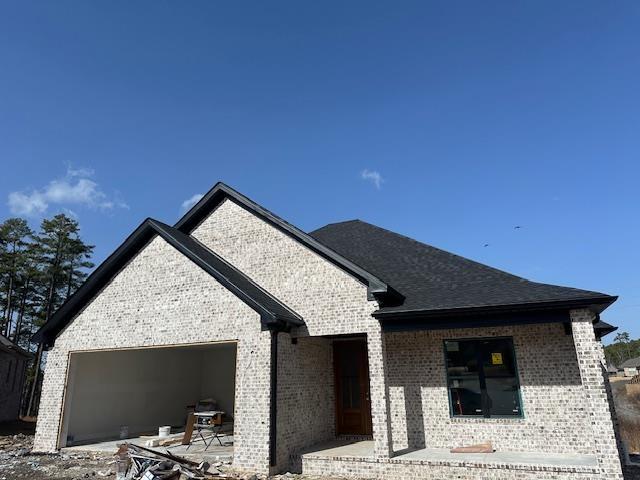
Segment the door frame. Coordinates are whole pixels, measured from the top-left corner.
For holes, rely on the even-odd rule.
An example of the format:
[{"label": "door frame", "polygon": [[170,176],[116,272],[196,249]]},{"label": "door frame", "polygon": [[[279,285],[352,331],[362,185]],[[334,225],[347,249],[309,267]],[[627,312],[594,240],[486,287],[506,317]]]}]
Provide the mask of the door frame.
[{"label": "door frame", "polygon": [[[335,430],[336,436],[343,435],[359,435],[368,436],[372,435],[372,424],[370,386],[370,380],[368,354],[368,347],[366,337],[350,337],[342,339],[334,339],[332,344],[333,362],[334,384],[335,410]],[[341,379],[339,362],[336,359],[336,349],[344,348],[350,344],[362,349],[362,360],[359,371],[360,375],[360,380],[362,427],[362,432],[343,432],[344,428],[342,424]]]}]

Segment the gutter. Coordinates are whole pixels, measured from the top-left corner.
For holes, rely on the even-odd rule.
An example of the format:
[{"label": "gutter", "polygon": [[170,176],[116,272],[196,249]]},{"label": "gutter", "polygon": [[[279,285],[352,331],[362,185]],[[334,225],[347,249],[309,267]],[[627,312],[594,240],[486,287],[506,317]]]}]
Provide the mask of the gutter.
[{"label": "gutter", "polygon": [[546,310],[555,310],[579,308],[590,308],[596,313],[600,313],[617,300],[618,296],[603,296],[601,297],[588,298],[560,301],[538,302],[516,304],[496,305],[428,310],[390,310],[380,309],[373,312],[372,316],[380,320],[405,320],[412,319],[416,320],[443,319],[467,318],[474,315],[487,315],[499,313],[513,313]]}]

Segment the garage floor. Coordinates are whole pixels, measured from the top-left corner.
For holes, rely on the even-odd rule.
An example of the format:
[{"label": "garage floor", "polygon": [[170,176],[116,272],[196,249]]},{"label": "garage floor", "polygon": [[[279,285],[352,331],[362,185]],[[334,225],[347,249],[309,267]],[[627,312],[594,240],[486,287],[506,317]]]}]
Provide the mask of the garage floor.
[{"label": "garage floor", "polygon": [[[216,439],[205,452],[204,443],[200,440],[194,441],[191,446],[181,445],[180,444],[163,447],[146,447],[163,452],[167,450],[173,454],[193,460],[205,460],[210,463],[221,462],[231,462],[233,459],[233,435],[223,435],[221,439],[223,446],[221,447]],[[71,452],[86,451],[115,453],[121,443],[126,442],[142,446],[149,440],[149,437],[137,437],[124,440],[115,440],[77,446],[63,448],[62,452]]]}]

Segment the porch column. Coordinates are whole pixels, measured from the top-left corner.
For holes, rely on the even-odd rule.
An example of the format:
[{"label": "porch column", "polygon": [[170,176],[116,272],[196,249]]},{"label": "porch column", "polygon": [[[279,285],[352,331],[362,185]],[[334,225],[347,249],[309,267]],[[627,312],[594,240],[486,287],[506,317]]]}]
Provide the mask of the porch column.
[{"label": "porch column", "polygon": [[368,353],[370,376],[370,391],[373,437],[374,443],[374,457],[380,459],[388,459],[392,454],[392,444],[390,418],[390,409],[388,389],[388,377],[386,355],[385,338],[380,325],[376,322],[375,326],[367,334]]},{"label": "porch column", "polygon": [[587,309],[577,309],[570,312],[572,332],[583,389],[585,393],[586,406],[592,428],[592,433],[595,451],[602,474],[601,479],[623,479],[621,464],[615,434],[613,417],[606,390],[606,368],[602,345],[595,337],[593,323],[596,317],[594,313]]}]

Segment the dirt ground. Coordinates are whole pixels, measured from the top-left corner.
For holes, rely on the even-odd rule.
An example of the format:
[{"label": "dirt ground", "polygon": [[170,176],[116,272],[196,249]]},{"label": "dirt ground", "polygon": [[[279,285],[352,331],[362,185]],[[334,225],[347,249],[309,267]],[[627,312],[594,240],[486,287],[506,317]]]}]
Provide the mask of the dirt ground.
[{"label": "dirt ground", "polygon": [[17,422],[9,424],[1,424],[0,429],[0,480],[28,479],[33,480],[55,479],[74,480],[93,478],[116,478],[112,455],[90,454],[78,454],[68,455],[64,454],[46,455],[31,453],[34,425],[22,422]]},{"label": "dirt ground", "polygon": [[[116,464],[113,454],[100,453],[78,452],[71,454],[35,454],[31,452],[34,435],[35,424],[23,422],[0,423],[0,480],[76,480],[92,478],[96,480],[105,479],[115,479]],[[225,479],[232,478],[238,480],[265,480],[250,473],[225,471],[225,467],[219,467]],[[268,480],[320,480],[316,477],[312,477],[287,473],[272,477]],[[321,480],[341,480],[335,478]]]}]

